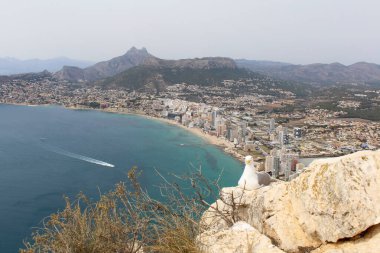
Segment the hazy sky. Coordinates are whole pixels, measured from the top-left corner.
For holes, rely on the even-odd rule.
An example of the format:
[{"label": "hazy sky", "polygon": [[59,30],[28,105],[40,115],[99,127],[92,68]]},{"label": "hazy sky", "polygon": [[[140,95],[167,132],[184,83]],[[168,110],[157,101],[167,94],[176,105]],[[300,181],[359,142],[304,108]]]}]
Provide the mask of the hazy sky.
[{"label": "hazy sky", "polygon": [[338,61],[347,64],[359,61],[366,61],[380,64],[380,0],[187,0],[17,0],[0,0],[0,57],[10,56],[22,59],[33,58],[49,58],[60,56],[93,61],[105,60],[123,54],[132,46],[145,47],[155,56],[170,59],[210,56],[220,56],[264,60],[274,60],[295,63],[311,63],[318,62],[329,63]]}]

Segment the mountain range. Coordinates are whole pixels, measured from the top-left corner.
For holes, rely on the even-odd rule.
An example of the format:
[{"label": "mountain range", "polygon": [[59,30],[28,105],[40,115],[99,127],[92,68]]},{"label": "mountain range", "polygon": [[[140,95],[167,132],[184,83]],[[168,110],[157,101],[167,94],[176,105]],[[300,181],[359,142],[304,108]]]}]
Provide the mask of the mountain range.
[{"label": "mountain range", "polygon": [[100,81],[96,83],[105,86],[122,86],[135,89],[139,87],[143,84],[151,87],[152,88],[159,89],[167,85],[178,83],[182,83],[204,85],[215,85],[226,79],[236,79],[249,77],[250,71],[238,68],[233,60],[229,58],[219,57],[210,57],[190,59],[170,60],[165,60],[154,57],[150,57],[145,59],[142,63],[116,75]]},{"label": "mountain range", "polygon": [[[243,78],[263,78],[268,77],[274,80],[281,80],[288,85],[294,83],[300,83],[318,85],[351,84],[373,84],[380,85],[380,65],[371,63],[361,62],[346,66],[339,63],[298,65],[280,62],[247,60],[243,59],[234,60],[226,57],[210,57],[189,59],[171,60],[161,59],[149,53],[145,48],[139,49],[133,47],[123,55],[91,65],[87,62],[72,60],[65,58],[60,58],[45,61],[39,60],[20,61],[7,58],[7,62],[13,62],[15,67],[19,63],[19,70],[23,69],[27,72],[36,72],[45,69],[55,73],[51,74],[55,79],[75,83],[81,82],[110,88],[121,87],[136,89],[147,87],[158,89],[170,84],[179,83],[206,85],[214,85],[228,79],[237,80]],[[19,75],[9,77],[2,76],[0,80],[6,80],[10,78],[36,78],[32,75]],[[0,58],[0,70],[5,71],[5,60]],[[33,68],[21,67],[29,65],[33,65]],[[59,71],[54,70],[65,64]],[[41,76],[48,75],[44,71]]]},{"label": "mountain range", "polygon": [[0,75],[10,75],[24,73],[36,72],[40,72],[46,70],[50,72],[55,72],[61,69],[65,65],[82,67],[83,68],[91,65],[91,62],[71,59],[64,57],[58,57],[60,58],[55,58],[44,60],[38,59],[20,60],[13,58],[0,58]]},{"label": "mountain range", "polygon": [[59,71],[54,74],[54,77],[59,80],[64,80],[72,82],[86,82],[100,86],[107,87],[122,87],[136,89],[147,87],[153,88],[159,90],[170,84],[179,83],[183,83],[205,85],[215,84],[227,79],[236,79],[248,77],[252,74],[251,71],[239,68],[233,59],[222,57],[210,57],[190,59],[170,60],[161,59],[150,54],[145,48],[139,49],[133,47],[123,55],[112,59],[108,61],[101,62],[83,69],[76,67],[65,66]]},{"label": "mountain range", "polygon": [[380,65],[374,64],[372,63],[360,62],[347,66],[340,63],[322,64],[320,63],[304,65],[295,65],[287,63],[263,61],[259,61],[241,59],[236,60],[237,66],[244,68],[276,78],[284,80],[302,82],[322,85],[339,83],[344,84],[380,84]]},{"label": "mountain range", "polygon": [[230,58],[222,57],[210,57],[190,59],[170,60],[161,59],[150,54],[145,48],[139,49],[133,47],[123,55],[82,69],[77,67],[65,67],[54,75],[57,79],[75,82],[81,81],[92,82],[102,86],[123,86],[133,88],[149,83],[157,86],[157,83],[171,83],[180,82],[195,83],[207,85],[213,83],[218,82],[222,79],[236,79],[249,77],[253,72],[268,76],[274,79],[318,85],[349,84],[380,84],[380,65],[364,62],[360,62],[347,66],[339,63],[298,65],[288,63],[268,61],[260,61],[240,59],[234,60]]}]

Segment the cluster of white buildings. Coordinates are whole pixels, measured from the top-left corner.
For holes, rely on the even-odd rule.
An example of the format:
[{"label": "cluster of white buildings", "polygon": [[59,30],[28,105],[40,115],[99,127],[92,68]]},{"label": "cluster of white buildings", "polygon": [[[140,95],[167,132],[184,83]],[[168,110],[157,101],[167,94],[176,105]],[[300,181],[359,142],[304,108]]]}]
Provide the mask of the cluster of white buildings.
[{"label": "cluster of white buildings", "polygon": [[271,174],[273,178],[282,179],[288,181],[298,176],[302,172],[304,168],[304,164],[299,163],[299,154],[289,152],[284,146],[283,148],[279,149],[275,148],[271,150],[270,155],[266,156],[265,163],[265,171]]},{"label": "cluster of white buildings", "polygon": [[227,117],[222,109],[204,104],[195,103],[181,100],[162,99],[161,104],[163,108],[162,113],[163,117],[175,120],[185,126],[190,127],[197,127],[202,129],[211,135],[214,135],[218,137],[223,137],[237,145],[244,146],[247,140],[249,144],[249,129],[247,121],[238,119],[238,118],[231,116]]},{"label": "cluster of white buildings", "polygon": [[[303,170],[303,165],[299,163],[299,155],[289,151],[290,137],[287,127],[280,126],[276,126],[274,118],[269,120],[269,128],[263,133],[266,137],[270,136],[271,144],[276,147],[268,154],[259,148],[260,141],[252,137],[257,136],[257,131],[252,129],[248,124],[252,119],[235,115],[230,113],[225,113],[223,109],[203,104],[180,100],[162,99],[156,107],[162,109],[162,116],[176,121],[187,127],[196,127],[202,129],[209,134],[224,138],[238,146],[247,152],[254,150],[259,151],[266,155],[265,162],[265,171],[270,173],[273,177],[285,180],[290,180]],[[299,128],[294,128],[292,139],[301,138],[303,131]]]},{"label": "cluster of white buildings", "polygon": [[[290,142],[290,135],[287,127],[279,126],[275,128],[275,121],[272,117],[269,122],[269,134],[271,142],[275,147],[275,148],[271,150],[269,155],[265,157],[265,172],[271,173],[272,177],[288,181],[292,179],[302,172],[304,168],[303,164],[299,162],[299,154],[291,152],[289,148]],[[293,139],[302,139],[302,129],[297,127],[293,128]]]}]

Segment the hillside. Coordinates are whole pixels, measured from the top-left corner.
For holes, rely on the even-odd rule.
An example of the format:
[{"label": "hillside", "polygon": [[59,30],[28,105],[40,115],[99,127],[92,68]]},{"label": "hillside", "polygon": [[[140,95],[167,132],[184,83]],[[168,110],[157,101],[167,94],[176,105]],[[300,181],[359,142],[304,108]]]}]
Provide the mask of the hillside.
[{"label": "hillside", "polygon": [[[244,81],[244,83],[250,83],[261,93],[270,95],[276,93],[275,89],[281,89],[285,91],[290,91],[299,96],[304,96],[310,94],[310,87],[301,83],[278,80],[262,74],[256,73],[244,68],[239,68],[233,59],[224,57],[209,57],[189,59],[169,60],[161,59],[150,54],[145,48],[139,49],[133,47],[123,55],[113,58],[107,61],[100,62],[86,68],[81,68],[73,66],[65,66],[59,71],[53,74],[47,73],[54,81],[65,81],[71,83],[82,83],[88,85],[93,85],[108,89],[122,88],[136,90],[141,90],[158,92],[165,90],[168,85],[183,83],[191,85],[208,86],[216,86],[221,85],[224,80]],[[34,80],[36,76],[31,73],[29,74],[6,76],[0,76],[1,82],[17,79]],[[248,92],[244,85],[240,85],[235,92]],[[268,62],[263,65],[274,65]]]},{"label": "hillside", "polygon": [[83,69],[76,67],[69,66],[65,66],[59,71],[53,75],[59,80],[65,80],[73,82],[84,81],[93,81],[113,76],[126,70],[130,68],[142,64],[145,60],[156,58],[148,53],[145,48],[139,49],[133,47],[124,54],[124,55],[113,58],[107,61],[103,61],[95,64],[89,67]]},{"label": "hillside", "polygon": [[186,59],[178,60],[164,60],[155,58],[141,65],[129,69],[113,77],[97,82],[98,85],[105,87],[121,87],[133,89],[150,88],[161,90],[167,85],[178,83],[196,84],[205,86],[218,84],[224,80],[237,80],[241,78],[248,78],[254,75],[250,71],[238,68],[232,59],[218,57],[212,58],[207,58]]},{"label": "hillside", "polygon": [[373,63],[359,62],[348,66],[338,63],[324,64],[294,65],[285,63],[271,62],[265,62],[246,60],[236,60],[237,65],[241,67],[277,78],[285,80],[295,81],[319,84],[351,83],[366,84],[373,84],[380,83],[380,65],[374,64]]},{"label": "hillside", "polygon": [[[140,65],[129,69],[112,77],[97,81],[95,85],[105,88],[123,88],[135,90],[146,90],[158,92],[164,90],[169,85],[183,83],[190,85],[209,86],[220,86],[226,80],[244,81],[241,83],[252,83],[260,93],[270,95],[276,93],[272,89],[279,89],[292,92],[298,96],[306,96],[310,94],[313,87],[299,82],[293,82],[280,80],[242,68],[237,67],[236,63],[231,58],[213,57],[202,58],[175,60],[166,60],[155,58]],[[237,88],[236,92],[250,92],[246,85],[242,85]]]},{"label": "hillside", "polygon": [[152,88],[158,90],[164,89],[166,85],[177,83],[183,83],[205,85],[210,85],[217,84],[224,80],[229,79],[237,80],[241,78],[248,78],[254,75],[250,71],[238,68],[233,59],[222,57],[210,57],[190,59],[170,60],[166,60],[158,58],[150,54],[145,48],[139,49],[133,47],[125,54],[107,61],[101,62],[87,68],[83,69],[76,67],[66,66],[54,74],[55,79],[73,82],[86,82],[100,86],[110,88],[120,87],[134,89]]}]

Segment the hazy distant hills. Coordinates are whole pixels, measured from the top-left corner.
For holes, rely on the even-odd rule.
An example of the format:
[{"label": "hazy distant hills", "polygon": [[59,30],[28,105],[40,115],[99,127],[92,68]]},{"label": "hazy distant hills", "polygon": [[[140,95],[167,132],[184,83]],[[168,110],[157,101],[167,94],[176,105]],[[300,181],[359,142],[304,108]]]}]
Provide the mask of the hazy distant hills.
[{"label": "hazy distant hills", "polygon": [[0,75],[10,75],[24,73],[36,72],[40,72],[46,70],[50,72],[54,72],[59,70],[65,65],[81,67],[81,68],[86,67],[92,64],[91,62],[70,59],[63,57],[59,57],[61,58],[56,58],[44,60],[36,59],[24,60],[20,60],[13,58],[0,58]]},{"label": "hazy distant hills", "polygon": [[[295,65],[281,62],[247,60],[243,59],[235,60],[224,57],[210,57],[189,59],[171,60],[161,59],[150,54],[145,48],[139,49],[133,47],[123,55],[89,66],[84,62],[61,58],[43,61],[37,60],[23,61],[24,66],[31,65],[29,69],[25,68],[21,70],[21,62],[13,59],[0,59],[0,67],[6,60],[11,67],[10,61],[16,66],[19,62],[19,72],[41,72],[43,68],[51,72],[56,68],[65,64],[60,70],[50,75],[57,80],[62,80],[74,83],[82,82],[107,88],[114,88],[121,87],[133,89],[151,88],[160,90],[171,84],[182,83],[204,85],[215,85],[224,80],[254,79],[261,84],[271,82],[280,87],[295,91],[300,88],[304,89],[306,84],[321,84],[326,85],[339,83],[344,84],[380,84],[380,65],[362,62],[346,66],[340,63],[324,64]],[[33,79],[51,74],[47,72],[14,76],[1,76],[0,81],[11,78],[22,79]]]},{"label": "hazy distant hills", "polygon": [[280,62],[268,61],[251,60],[241,59],[240,59],[235,60],[235,61],[238,67],[245,68],[249,69],[256,72],[264,72],[270,69],[274,69],[286,66],[290,66],[293,64]]},{"label": "hazy distant hills", "polygon": [[360,62],[347,66],[339,63],[325,64],[294,65],[286,63],[248,60],[236,60],[236,62],[239,67],[246,68],[253,71],[271,76],[278,79],[303,82],[319,84],[351,83],[365,84],[380,83],[380,65],[374,64],[372,63]]},{"label": "hazy distant hills", "polygon": [[155,57],[149,54],[145,48],[139,50],[133,46],[127,53],[121,56],[113,58],[110,60],[97,63],[84,69],[76,67],[68,66],[63,67],[62,69],[54,74],[55,77],[60,80],[65,80],[74,82],[83,81],[93,81],[113,76],[126,70],[132,67],[142,64],[144,61],[155,58]]},{"label": "hazy distant hills", "polygon": [[0,75],[0,85],[2,81],[3,82],[14,80],[19,80],[35,82],[33,81],[39,81],[45,78],[51,78],[52,76],[52,75],[49,71],[45,70],[41,72],[33,72],[25,73],[10,75]]}]

